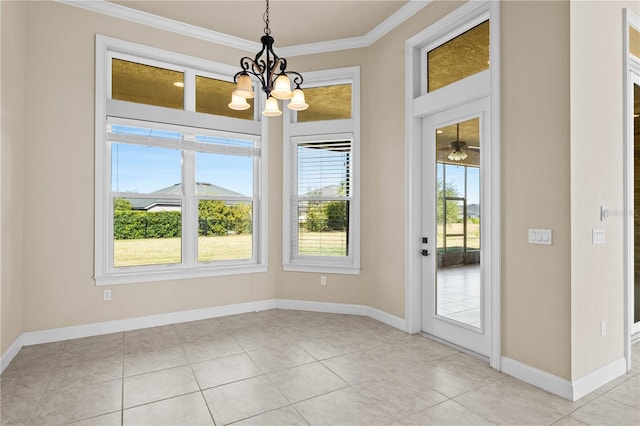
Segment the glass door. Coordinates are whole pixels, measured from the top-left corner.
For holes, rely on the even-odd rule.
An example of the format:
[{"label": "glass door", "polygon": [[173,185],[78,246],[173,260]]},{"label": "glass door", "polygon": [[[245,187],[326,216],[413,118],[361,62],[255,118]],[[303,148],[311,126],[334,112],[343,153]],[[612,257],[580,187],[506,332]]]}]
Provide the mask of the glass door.
[{"label": "glass door", "polygon": [[425,118],[423,122],[423,191],[423,243],[432,249],[423,254],[423,300],[422,305],[423,331],[437,337],[485,356],[490,354],[489,318],[490,306],[483,280],[482,255],[483,227],[482,223],[483,145],[489,137],[487,123],[489,111],[489,100],[482,100]]}]

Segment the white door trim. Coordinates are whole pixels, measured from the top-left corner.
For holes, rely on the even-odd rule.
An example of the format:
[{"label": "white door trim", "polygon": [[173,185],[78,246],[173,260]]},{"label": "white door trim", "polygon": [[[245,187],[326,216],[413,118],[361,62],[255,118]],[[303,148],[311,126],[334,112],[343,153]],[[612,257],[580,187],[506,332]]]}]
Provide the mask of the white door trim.
[{"label": "white door trim", "polygon": [[634,236],[634,166],[633,162],[634,152],[633,107],[634,102],[633,91],[634,82],[640,78],[640,60],[629,53],[629,26],[640,31],[640,18],[628,9],[623,9],[624,20],[623,31],[623,53],[625,78],[623,82],[624,86],[624,196],[624,275],[625,279],[624,294],[624,327],[625,345],[624,349],[627,371],[631,370],[631,353],[632,335],[634,331]]},{"label": "white door trim", "polygon": [[437,247],[435,207],[432,201],[436,199],[435,180],[437,176],[437,165],[435,145],[436,129],[473,119],[479,119],[480,169],[480,189],[481,197],[480,206],[481,228],[480,235],[490,235],[492,222],[489,213],[491,192],[490,171],[491,141],[490,128],[490,99],[488,95],[481,99],[469,102],[465,101],[459,105],[448,110],[429,115],[423,119],[423,147],[430,152],[423,152],[422,177],[423,186],[422,191],[423,217],[425,221],[422,235],[428,237],[431,242],[428,246],[433,255],[423,259],[422,280],[422,302],[421,306],[422,322],[422,331],[480,355],[489,359],[491,351],[491,319],[492,305],[490,278],[486,275],[490,268],[486,267],[485,262],[491,260],[491,244],[485,237],[481,237],[480,271],[481,289],[480,298],[481,324],[479,328],[467,326],[447,318],[436,313],[436,277],[438,273],[437,260]]},{"label": "white door trim", "polygon": [[488,16],[491,20],[490,43],[490,68],[491,126],[492,144],[489,175],[492,194],[487,212],[492,221],[487,241],[490,245],[490,257],[485,258],[487,283],[490,287],[492,311],[490,328],[492,337],[491,343],[490,366],[500,371],[501,339],[501,299],[500,295],[501,283],[500,269],[501,261],[501,237],[500,126],[500,3],[492,1],[486,2],[469,2],[406,41],[405,62],[405,90],[406,112],[405,122],[406,140],[406,218],[405,225],[406,247],[405,282],[405,308],[406,330],[412,334],[421,331],[421,255],[422,209],[421,198],[422,126],[421,115],[424,111],[417,112],[414,106],[414,100],[422,95],[421,84],[421,63],[420,52],[422,47],[441,38],[482,15]]}]

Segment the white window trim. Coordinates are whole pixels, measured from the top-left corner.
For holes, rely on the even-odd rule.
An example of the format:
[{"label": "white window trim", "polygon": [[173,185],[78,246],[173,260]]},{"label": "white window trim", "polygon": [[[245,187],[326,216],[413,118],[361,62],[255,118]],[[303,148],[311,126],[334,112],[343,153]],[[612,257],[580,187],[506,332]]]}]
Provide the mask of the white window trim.
[{"label": "white window trim", "polygon": [[[352,118],[348,119],[298,123],[293,123],[294,114],[284,107],[283,146],[283,268],[286,271],[346,274],[360,274],[360,67],[347,67],[343,68],[305,73],[304,88],[341,84],[352,84]],[[351,187],[353,194],[350,205],[350,255],[346,257],[294,256],[291,245],[292,237],[292,213],[293,191],[297,190],[291,182],[295,174],[291,167],[295,148],[299,140],[333,140],[344,136],[352,141],[352,178]]]},{"label": "white window trim", "polygon": [[[231,81],[237,69],[231,66],[107,37],[96,34],[95,136],[95,273],[94,278],[96,285],[107,285],[182,279],[266,272],[268,268],[268,243],[267,200],[268,128],[267,120],[252,121],[195,112],[195,97],[188,94],[188,77],[196,74]],[[113,241],[108,210],[111,204],[108,193],[110,186],[110,171],[107,161],[110,157],[106,136],[107,116],[128,118],[136,120],[164,123],[207,129],[220,129],[225,132],[238,133],[261,139],[261,153],[254,179],[254,192],[256,201],[254,223],[254,259],[223,262],[216,266],[206,263],[199,263],[191,265],[157,265],[134,268],[119,268],[115,273],[110,263]],[[136,60],[157,64],[162,67],[185,71],[185,110],[177,110],[110,99],[110,60],[114,56],[121,58],[130,57]],[[186,250],[196,250],[183,244],[183,260]],[[195,232],[184,227],[182,232]],[[255,110],[255,118],[260,117],[259,111]],[[256,105],[261,105],[260,99],[256,99]]]}]

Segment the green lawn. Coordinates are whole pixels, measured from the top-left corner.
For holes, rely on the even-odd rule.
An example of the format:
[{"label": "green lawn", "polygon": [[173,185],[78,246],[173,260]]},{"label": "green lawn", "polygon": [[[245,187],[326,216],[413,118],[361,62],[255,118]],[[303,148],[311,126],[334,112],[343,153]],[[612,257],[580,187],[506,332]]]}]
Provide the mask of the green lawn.
[{"label": "green lawn", "polygon": [[346,232],[341,232],[337,231],[331,232],[315,232],[299,231],[299,254],[309,256],[346,256],[347,253]]},{"label": "green lawn", "polygon": [[[114,267],[167,264],[181,263],[181,238],[160,238],[158,239],[142,239],[114,240]],[[252,234],[243,234],[239,235],[198,237],[198,261],[205,262],[218,260],[247,259],[252,258]],[[330,232],[316,233],[300,232],[300,254],[312,256],[346,256],[346,237],[344,232]]]},{"label": "green lawn", "polygon": [[[142,239],[114,240],[114,267],[181,263],[181,238],[160,238],[158,239]],[[241,259],[247,259],[252,257],[252,234],[243,234],[241,235],[198,237],[198,261],[203,262],[218,260]]]},{"label": "green lawn", "polygon": [[[467,249],[480,249],[480,224],[474,224],[469,221],[467,224]],[[447,246],[448,250],[458,246],[461,250],[464,244],[464,240],[462,236],[458,237],[453,237],[449,236],[447,239]],[[463,234],[463,223],[456,223],[447,225],[447,234]],[[438,230],[437,245],[438,249],[442,249],[444,245],[443,234],[443,226],[438,224]]]}]

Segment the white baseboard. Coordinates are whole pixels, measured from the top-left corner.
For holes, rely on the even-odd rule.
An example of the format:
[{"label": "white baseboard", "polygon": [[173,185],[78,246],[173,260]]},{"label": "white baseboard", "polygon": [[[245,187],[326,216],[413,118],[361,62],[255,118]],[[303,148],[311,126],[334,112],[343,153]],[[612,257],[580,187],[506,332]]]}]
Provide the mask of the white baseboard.
[{"label": "white baseboard", "polygon": [[344,314],[366,316],[403,331],[406,331],[406,320],[395,316],[375,308],[365,305],[324,302],[307,301],[284,299],[277,299],[277,308],[282,309],[298,310],[318,312]]},{"label": "white baseboard", "polygon": [[306,311],[341,314],[356,315],[367,315],[367,306],[362,305],[326,302],[320,302],[299,300],[283,299],[277,299],[276,306],[279,309],[299,310]]},{"label": "white baseboard", "polygon": [[[52,342],[152,327],[271,309],[285,309],[367,316],[403,331],[406,331],[406,320],[369,306],[364,305],[282,299],[270,299],[266,300],[192,310],[127,319],[23,333],[18,337],[1,357],[0,372],[4,371],[23,346]],[[501,357],[501,371],[516,378],[569,400],[575,401],[626,372],[626,362],[623,357],[573,382],[507,357]]]},{"label": "white baseboard", "polygon": [[2,372],[7,367],[23,346],[39,344],[139,329],[199,320],[231,315],[279,308],[285,309],[368,316],[372,318],[404,331],[406,323],[404,319],[392,315],[372,307],[363,305],[280,299],[266,300],[177,312],[126,319],[22,333],[2,356],[1,360]]},{"label": "white baseboard", "polygon": [[110,321],[90,324],[23,333],[23,346],[31,345],[71,339],[152,327],[218,317],[257,311],[272,309],[276,308],[276,299],[266,300],[192,310],[127,319]]},{"label": "white baseboard", "polygon": [[405,318],[401,318],[380,310],[366,305],[366,315],[371,318],[386,324],[399,330],[407,332],[407,323]]},{"label": "white baseboard", "polygon": [[518,379],[528,383],[569,400],[573,400],[572,386],[570,381],[510,358],[502,356],[501,359],[501,371]]},{"label": "white baseboard", "polygon": [[20,334],[16,339],[2,355],[0,358],[0,374],[2,373],[20,351],[24,345],[23,340],[23,334]]},{"label": "white baseboard", "polygon": [[624,375],[627,371],[626,367],[627,365],[625,358],[622,357],[574,381],[573,382],[573,401],[577,400],[597,389],[612,380],[620,376]]},{"label": "white baseboard", "polygon": [[570,381],[507,357],[501,357],[502,365],[501,371],[518,379],[574,402],[612,380],[626,373],[626,362],[623,357],[590,373],[574,381]]}]

